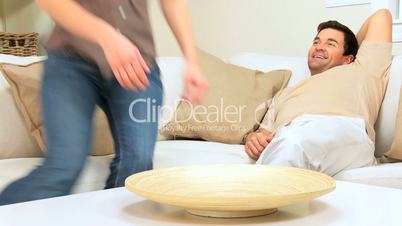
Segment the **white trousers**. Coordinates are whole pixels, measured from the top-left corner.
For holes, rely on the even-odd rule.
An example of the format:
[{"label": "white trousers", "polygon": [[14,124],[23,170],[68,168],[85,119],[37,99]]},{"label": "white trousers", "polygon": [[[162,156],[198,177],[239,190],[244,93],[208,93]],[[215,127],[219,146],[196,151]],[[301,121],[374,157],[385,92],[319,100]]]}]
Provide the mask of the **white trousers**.
[{"label": "white trousers", "polygon": [[262,164],[288,166],[309,169],[321,172],[326,174],[332,176],[344,170],[373,165],[377,164],[374,155],[374,144],[368,136],[365,129],[365,123],[363,119],[343,116],[331,116],[306,114],[295,119],[287,126],[279,130],[272,141],[266,147],[255,164]]}]

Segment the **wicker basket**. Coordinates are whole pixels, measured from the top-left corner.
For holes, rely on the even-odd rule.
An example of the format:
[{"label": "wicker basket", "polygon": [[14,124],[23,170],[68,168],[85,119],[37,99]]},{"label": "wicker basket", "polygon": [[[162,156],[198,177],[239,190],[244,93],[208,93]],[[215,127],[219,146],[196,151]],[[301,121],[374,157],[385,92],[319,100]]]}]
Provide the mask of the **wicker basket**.
[{"label": "wicker basket", "polygon": [[0,32],[0,54],[8,54],[18,56],[34,56],[38,55],[38,33],[30,33],[22,34],[10,33]]}]

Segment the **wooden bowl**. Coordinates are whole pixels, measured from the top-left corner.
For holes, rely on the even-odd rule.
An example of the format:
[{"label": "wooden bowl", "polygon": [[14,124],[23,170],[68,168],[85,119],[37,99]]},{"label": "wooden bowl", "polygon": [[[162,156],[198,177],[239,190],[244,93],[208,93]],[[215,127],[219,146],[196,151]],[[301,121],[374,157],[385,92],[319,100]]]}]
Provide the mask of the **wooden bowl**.
[{"label": "wooden bowl", "polygon": [[178,167],[153,170],[135,174],[126,179],[125,185],[128,190],[150,200],[184,208],[189,212],[196,215],[214,217],[246,217],[263,215],[275,212],[276,208],[312,199],[327,193],[335,189],[335,181],[330,177],[318,172],[295,168],[260,165],[242,165],[213,165]]}]

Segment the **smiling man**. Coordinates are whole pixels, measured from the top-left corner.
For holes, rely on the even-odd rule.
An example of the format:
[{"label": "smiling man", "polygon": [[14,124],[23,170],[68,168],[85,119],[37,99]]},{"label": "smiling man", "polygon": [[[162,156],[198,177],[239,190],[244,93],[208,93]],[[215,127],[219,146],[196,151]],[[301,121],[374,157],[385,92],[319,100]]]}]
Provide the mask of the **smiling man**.
[{"label": "smiling man", "polygon": [[322,23],[318,26],[317,33],[308,52],[308,65],[312,76],[292,87],[286,88],[275,96],[259,129],[245,136],[245,150],[250,157],[257,160],[257,164],[282,165],[310,169],[333,175],[343,170],[376,164],[374,153],[374,147],[375,135],[374,126],[385,92],[388,80],[388,73],[392,59],[392,46],[391,42],[392,26],[392,18],[388,10],[379,10],[367,19],[356,36],[349,28],[335,21],[330,21]]},{"label": "smiling man", "polygon": [[347,27],[343,25],[336,21],[330,21],[322,23],[318,26],[318,35],[314,38],[312,47],[309,49],[308,56],[308,64],[311,74],[313,75],[321,73],[335,66],[346,64],[353,62],[356,56],[358,48],[358,43],[356,38],[353,32]]}]

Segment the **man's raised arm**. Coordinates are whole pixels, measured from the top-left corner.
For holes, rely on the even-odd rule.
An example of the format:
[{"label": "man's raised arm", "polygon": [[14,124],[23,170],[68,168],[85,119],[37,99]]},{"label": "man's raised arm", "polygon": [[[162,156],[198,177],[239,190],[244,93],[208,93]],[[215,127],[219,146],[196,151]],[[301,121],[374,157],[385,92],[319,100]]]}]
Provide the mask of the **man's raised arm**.
[{"label": "man's raised arm", "polygon": [[392,16],[389,10],[383,9],[377,11],[365,20],[357,35],[358,45],[359,43],[359,47],[364,40],[372,42],[392,42]]}]

